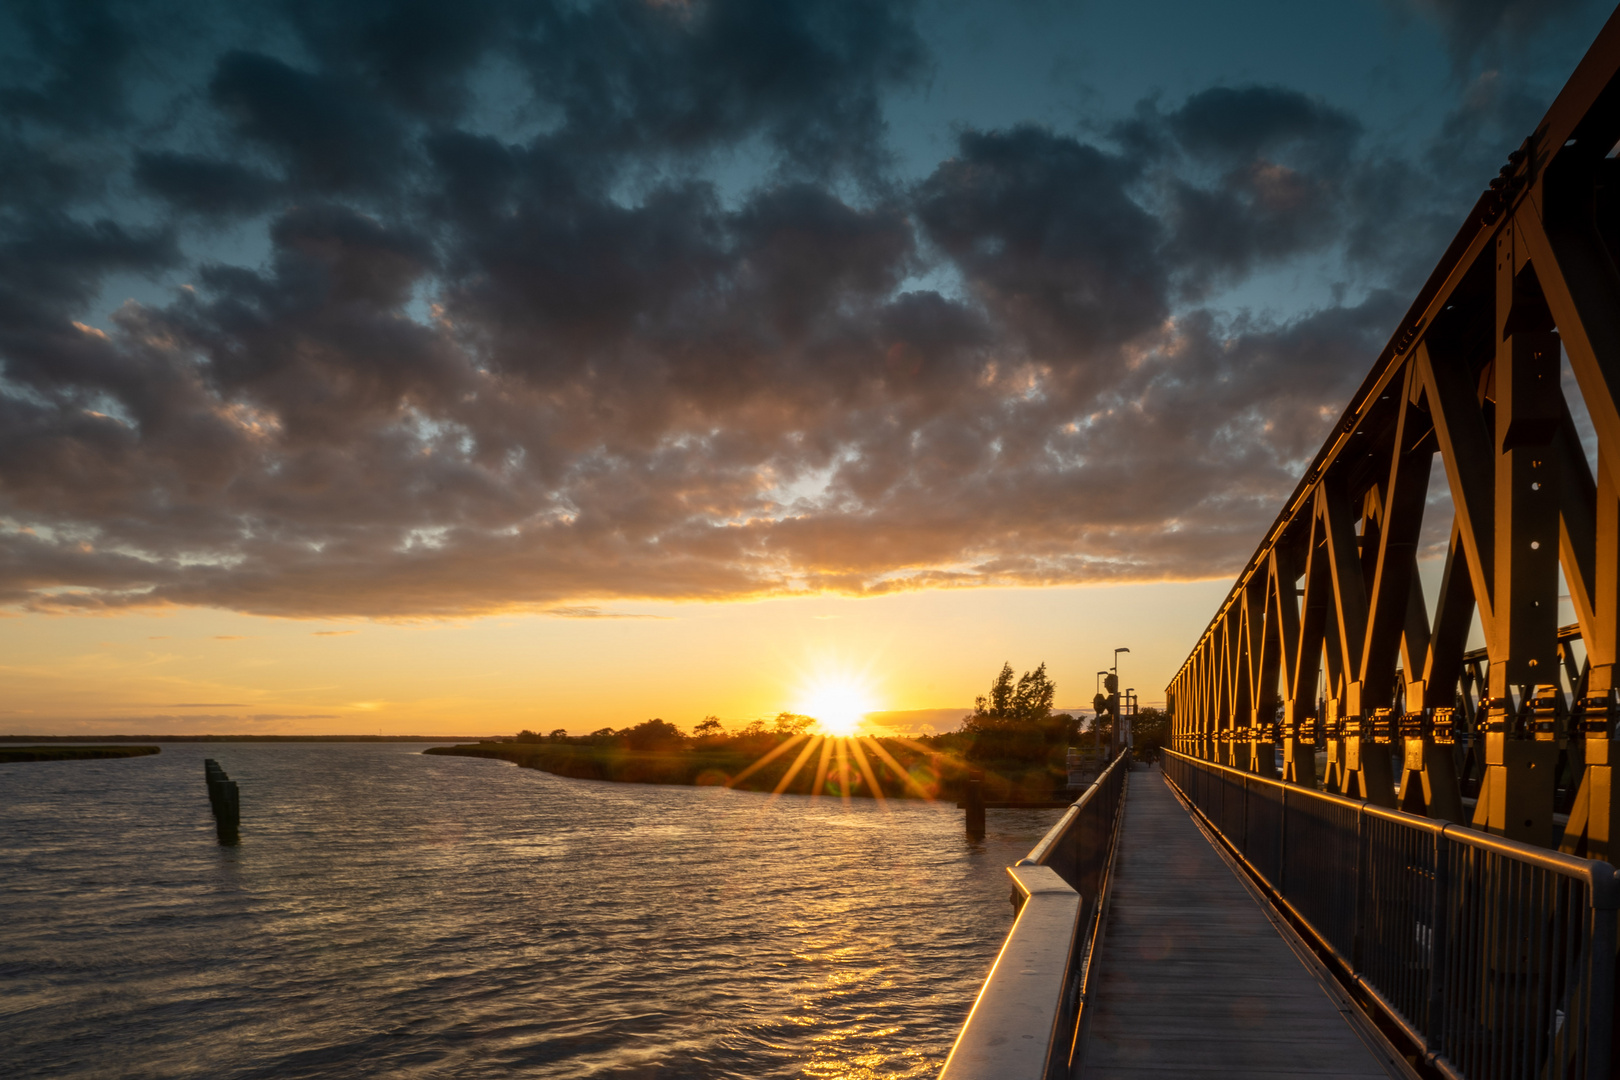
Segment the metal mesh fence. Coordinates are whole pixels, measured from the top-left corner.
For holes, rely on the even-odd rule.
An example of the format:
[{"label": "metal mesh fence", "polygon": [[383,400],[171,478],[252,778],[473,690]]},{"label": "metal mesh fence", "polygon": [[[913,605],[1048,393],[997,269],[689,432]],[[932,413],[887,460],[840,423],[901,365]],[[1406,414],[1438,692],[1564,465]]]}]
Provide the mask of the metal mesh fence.
[{"label": "metal mesh fence", "polygon": [[1609,1077],[1615,966],[1615,920],[1620,891],[1614,867],[1254,775],[1167,751],[1164,773],[1266,886],[1304,923],[1358,984],[1376,997],[1442,1072],[1472,1080]]}]

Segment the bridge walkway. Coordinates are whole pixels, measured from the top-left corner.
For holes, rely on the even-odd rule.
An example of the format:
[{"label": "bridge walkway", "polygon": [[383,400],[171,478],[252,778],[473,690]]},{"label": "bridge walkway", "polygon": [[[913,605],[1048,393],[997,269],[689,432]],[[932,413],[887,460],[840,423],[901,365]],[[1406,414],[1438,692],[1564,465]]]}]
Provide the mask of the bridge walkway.
[{"label": "bridge walkway", "polygon": [[1088,996],[1089,1022],[1080,1063],[1084,1080],[1126,1080],[1151,1076],[1236,1077],[1388,1078],[1410,1076],[1348,1013],[1354,1008],[1331,993],[1282,936],[1254,895],[1196,825],[1156,768],[1130,775],[1105,927]]}]

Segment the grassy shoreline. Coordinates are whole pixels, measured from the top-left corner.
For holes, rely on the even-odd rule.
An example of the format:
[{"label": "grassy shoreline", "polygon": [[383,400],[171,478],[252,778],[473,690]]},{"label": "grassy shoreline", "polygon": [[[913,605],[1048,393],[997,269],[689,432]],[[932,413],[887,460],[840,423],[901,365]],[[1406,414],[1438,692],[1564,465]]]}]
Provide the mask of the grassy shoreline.
[{"label": "grassy shoreline", "polygon": [[[747,746],[722,746],[656,750],[633,750],[615,745],[582,745],[575,743],[483,743],[424,749],[424,754],[496,759],[566,777],[601,781],[686,786],[732,786],[743,790],[807,795],[815,793],[821,753],[816,744],[782,737]],[[821,793],[871,797],[874,780],[883,798],[959,799],[970,767],[985,770],[985,799],[1045,801],[1062,790],[1066,775],[1051,763],[1016,761],[967,762],[952,752],[922,750],[900,739],[865,740],[866,770],[851,749],[840,764],[835,751],[830,754]],[[790,781],[783,782],[808,745],[810,752]],[[875,741],[891,761],[870,748]]]},{"label": "grassy shoreline", "polygon": [[423,742],[452,743],[467,739],[468,735],[438,736],[408,735],[260,735],[253,734],[144,735],[96,734],[92,735],[0,735],[0,744],[25,743],[69,743],[96,740],[107,743],[132,743],[259,742],[267,743],[282,742]]},{"label": "grassy shoreline", "polygon": [[156,754],[160,752],[159,746],[56,745],[52,746],[0,746],[0,764],[6,763],[127,758]]}]

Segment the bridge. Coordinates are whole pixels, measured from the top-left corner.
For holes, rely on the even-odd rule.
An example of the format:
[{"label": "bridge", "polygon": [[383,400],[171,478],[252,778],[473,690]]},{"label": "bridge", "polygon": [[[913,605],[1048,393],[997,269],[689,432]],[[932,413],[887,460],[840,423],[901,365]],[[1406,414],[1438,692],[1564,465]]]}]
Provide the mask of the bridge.
[{"label": "bridge", "polygon": [[[1620,26],[1615,14],[1542,120],[1491,181],[1167,690],[1173,741],[1161,768],[1135,768],[1123,751],[1025,860],[1010,869],[1018,917],[942,1072],[946,1080],[1164,1075],[1501,1078],[1610,1077],[1619,1065],[1614,1040],[1620,808],[1614,747],[1620,702]],[[1421,548],[1426,509],[1450,502],[1443,560],[1426,596]],[[1560,626],[1558,601],[1567,596],[1575,622]],[[1444,490],[1429,491],[1437,456]]]}]

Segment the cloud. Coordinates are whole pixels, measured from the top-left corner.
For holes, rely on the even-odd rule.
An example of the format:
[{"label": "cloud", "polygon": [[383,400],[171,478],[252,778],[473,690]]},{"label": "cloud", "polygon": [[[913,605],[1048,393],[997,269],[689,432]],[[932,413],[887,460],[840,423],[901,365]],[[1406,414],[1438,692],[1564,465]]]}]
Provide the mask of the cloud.
[{"label": "cloud", "polygon": [[294,720],[326,720],[341,719],[343,714],[294,714],[260,713],[250,715],[244,718],[253,722],[258,723]]},{"label": "cloud", "polygon": [[[297,617],[438,617],[516,608],[571,618],[627,618],[613,602],[1222,576],[1240,566],[1404,308],[1403,281],[1423,274],[1456,222],[1451,163],[1484,145],[1462,110],[1429,157],[1370,148],[1357,116],[1284,86],[1230,86],[1148,103],[1087,135],[1030,124],[959,131],[947,157],[916,179],[896,172],[883,119],[886,96],[926,78],[930,63],[910,4],[716,2],[697,4],[291,5],[250,25],[220,5],[169,39],[151,22],[138,50],[175,63],[130,65],[124,25],[102,11],[27,14],[34,64],[2,86],[25,122],[0,124],[0,600],[8,611],[87,612],[188,605]],[[1366,278],[1343,298],[1283,319],[1212,306],[1220,288],[1332,258]],[[186,286],[92,316],[107,283],[132,275]],[[1518,99],[1481,90],[1458,109],[1516,117]],[[89,56],[106,60],[90,83],[68,85]]]},{"label": "cloud", "polygon": [[277,195],[278,185],[272,177],[234,162],[217,160],[200,155],[165,152],[150,153],[142,151],[137,153],[131,175],[138,186],[168,202],[175,212],[221,217],[250,214],[267,208]]},{"label": "cloud", "polygon": [[12,82],[0,89],[0,108],[13,116],[24,117],[72,131],[85,131],[125,120],[126,104],[120,91],[123,70],[134,52],[133,32],[112,12],[113,5],[95,0],[65,6],[41,2],[13,4],[8,17],[28,43],[28,63],[14,66]]},{"label": "cloud", "polygon": [[1548,26],[1595,6],[1588,0],[1400,0],[1396,7],[1410,8],[1434,23],[1445,38],[1455,69],[1463,73],[1476,58],[1483,58],[1488,66],[1499,61],[1502,53],[1523,48],[1527,41]]},{"label": "cloud", "polygon": [[339,631],[317,631],[313,632],[313,636],[344,636],[356,634],[360,631],[352,630],[343,630]]},{"label": "cloud", "polygon": [[319,191],[366,190],[385,189],[405,164],[403,139],[394,117],[367,94],[355,92],[335,76],[308,72],[261,53],[235,49],[221,57],[207,90],[216,106],[233,120],[236,133],[247,143],[262,148],[287,169],[295,185]]},{"label": "cloud", "polygon": [[52,722],[52,731],[56,734],[68,733],[75,729],[89,733],[129,732],[154,735],[171,734],[218,734],[241,733],[243,728],[289,721],[342,720],[343,714],[221,713],[150,713],[104,717],[94,717]]},{"label": "cloud", "polygon": [[931,239],[962,269],[977,294],[1007,332],[1026,334],[1028,347],[1043,352],[1065,349],[1088,352],[1122,344],[1159,325],[1168,313],[1165,265],[1156,257],[1162,223],[1130,197],[1137,170],[1133,161],[1039,127],[1025,126],[1006,132],[964,132],[957,157],[943,164],[919,189],[918,213]]},{"label": "cloud", "polygon": [[543,17],[540,32],[520,39],[516,52],[535,96],[561,114],[556,144],[582,154],[678,154],[718,150],[752,138],[764,139],[790,168],[822,176],[841,167],[869,179],[883,160],[881,90],[915,82],[926,70],[926,52],[912,18],[912,2],[876,4],[853,0],[822,3],[725,0],[702,4],[652,4],[626,0],[589,5],[559,5]]},{"label": "cloud", "polygon": [[564,618],[581,619],[656,619],[665,617],[644,614],[609,612],[593,606],[561,606],[545,609],[542,613]]}]

